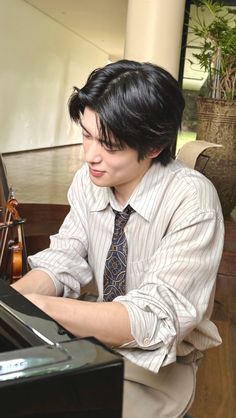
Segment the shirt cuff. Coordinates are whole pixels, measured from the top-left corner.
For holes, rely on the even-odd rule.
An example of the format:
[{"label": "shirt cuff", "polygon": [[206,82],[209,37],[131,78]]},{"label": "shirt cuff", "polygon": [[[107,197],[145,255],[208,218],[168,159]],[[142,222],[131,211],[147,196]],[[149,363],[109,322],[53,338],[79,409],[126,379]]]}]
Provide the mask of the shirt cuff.
[{"label": "shirt cuff", "polygon": [[123,299],[123,297],[117,297],[114,301],[121,303],[124,305],[128,312],[130,323],[131,331],[131,335],[135,338],[131,341],[119,347],[122,348],[140,348],[144,350],[154,350],[158,348],[163,344],[163,340],[159,336],[158,332],[160,327],[161,322],[153,312],[145,312],[131,302]]}]

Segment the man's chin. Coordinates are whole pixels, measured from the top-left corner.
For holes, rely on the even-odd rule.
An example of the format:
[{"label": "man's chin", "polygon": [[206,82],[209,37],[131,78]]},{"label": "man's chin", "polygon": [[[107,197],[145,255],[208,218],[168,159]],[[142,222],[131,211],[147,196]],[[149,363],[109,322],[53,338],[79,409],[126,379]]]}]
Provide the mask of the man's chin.
[{"label": "man's chin", "polygon": [[108,183],[103,180],[105,179],[98,178],[94,178],[94,177],[90,175],[90,179],[93,184],[99,187],[111,187],[109,183],[108,185]]}]

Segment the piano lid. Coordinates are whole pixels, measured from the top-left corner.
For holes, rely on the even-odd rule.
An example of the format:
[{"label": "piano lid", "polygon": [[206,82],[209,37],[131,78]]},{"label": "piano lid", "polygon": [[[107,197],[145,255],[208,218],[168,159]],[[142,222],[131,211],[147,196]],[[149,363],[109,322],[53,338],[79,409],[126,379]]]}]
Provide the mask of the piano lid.
[{"label": "piano lid", "polygon": [[[40,418],[73,418],[78,416],[82,418],[105,418],[121,418],[122,414],[123,379],[123,358],[94,338],[76,338],[68,332],[20,294],[10,287],[7,283],[0,279],[0,394],[1,400],[0,415],[6,418]],[[10,348],[5,345],[4,339],[8,344],[8,337],[11,344]]]},{"label": "piano lid", "polygon": [[46,345],[13,351],[10,353],[0,353],[0,389],[4,381],[12,384],[16,384],[16,378],[19,382],[31,378],[41,378],[46,375],[53,376],[63,373],[72,373],[73,371],[85,373],[102,367],[115,366],[122,366],[123,362],[121,357],[102,345],[92,338],[84,338],[51,345]]},{"label": "piano lid", "polygon": [[48,344],[53,344],[57,342],[60,342],[75,338],[75,337],[57,323],[27,299],[20,294],[7,283],[3,280],[0,279],[0,302],[1,322],[3,322],[10,325],[15,332],[24,337],[26,341],[28,341],[30,345]]}]

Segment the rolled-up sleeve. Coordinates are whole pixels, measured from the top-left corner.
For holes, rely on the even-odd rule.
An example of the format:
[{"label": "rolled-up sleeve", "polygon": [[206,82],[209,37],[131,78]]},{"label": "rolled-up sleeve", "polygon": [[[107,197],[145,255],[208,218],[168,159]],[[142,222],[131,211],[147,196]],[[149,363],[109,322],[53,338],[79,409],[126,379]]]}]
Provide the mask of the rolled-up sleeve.
[{"label": "rolled-up sleeve", "polygon": [[68,192],[68,199],[70,206],[70,210],[63,223],[60,228],[58,233],[50,237],[50,247],[28,258],[29,264],[32,269],[40,269],[48,273],[53,281],[56,288],[57,295],[74,298],[78,297],[80,293],[80,288],[88,283],[92,278],[92,271],[87,261],[88,244],[87,231],[86,197],[83,192],[83,170],[80,170],[75,176]]}]

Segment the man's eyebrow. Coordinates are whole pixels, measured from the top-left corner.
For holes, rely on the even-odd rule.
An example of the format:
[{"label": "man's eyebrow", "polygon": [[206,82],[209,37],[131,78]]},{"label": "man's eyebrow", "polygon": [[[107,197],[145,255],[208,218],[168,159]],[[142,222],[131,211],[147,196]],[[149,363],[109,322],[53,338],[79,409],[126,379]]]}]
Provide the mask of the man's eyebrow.
[{"label": "man's eyebrow", "polygon": [[[81,121],[79,122],[82,129],[91,136],[91,134],[88,129],[84,126],[82,122]],[[106,142],[101,138],[97,138],[101,143]]]},{"label": "man's eyebrow", "polygon": [[87,128],[86,130],[86,128],[82,123],[80,120],[80,124],[83,130],[84,130],[89,134],[91,133],[89,132]]}]

